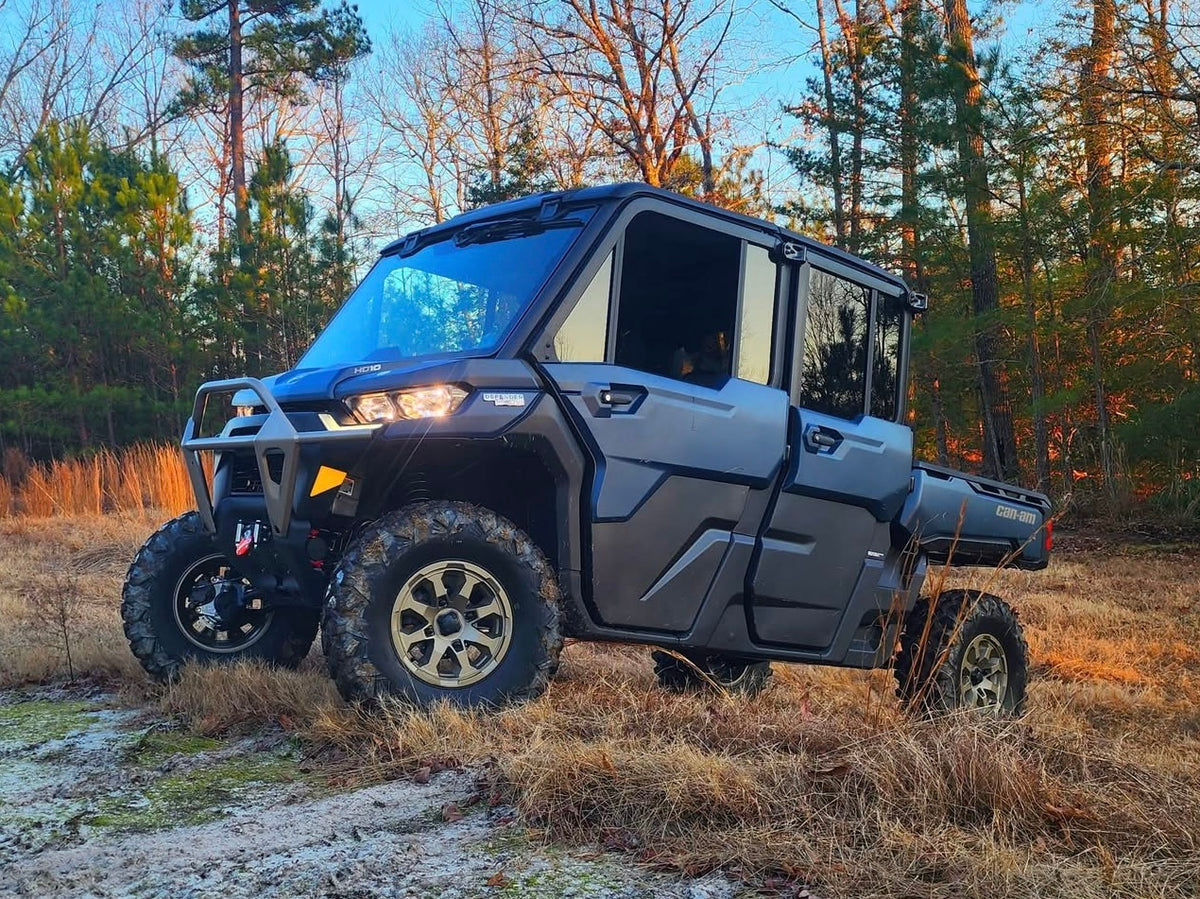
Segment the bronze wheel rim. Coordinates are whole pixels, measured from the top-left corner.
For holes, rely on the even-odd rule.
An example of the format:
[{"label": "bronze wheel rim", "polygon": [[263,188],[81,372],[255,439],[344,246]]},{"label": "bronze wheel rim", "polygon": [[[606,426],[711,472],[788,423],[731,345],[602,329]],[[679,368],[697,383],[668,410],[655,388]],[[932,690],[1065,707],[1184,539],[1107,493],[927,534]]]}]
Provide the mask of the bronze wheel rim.
[{"label": "bronze wheel rim", "polygon": [[961,707],[991,711],[1002,710],[1007,695],[1008,679],[1008,668],[1007,655],[999,639],[993,635],[984,633],[978,635],[966,645],[962,658],[959,680]]},{"label": "bronze wheel rim", "polygon": [[455,689],[470,686],[489,676],[503,660],[511,643],[513,612],[507,592],[495,577],[479,565],[461,560],[443,560],[422,567],[408,579],[398,592],[391,615],[391,632],[394,650],[400,662],[413,676],[428,684]]}]

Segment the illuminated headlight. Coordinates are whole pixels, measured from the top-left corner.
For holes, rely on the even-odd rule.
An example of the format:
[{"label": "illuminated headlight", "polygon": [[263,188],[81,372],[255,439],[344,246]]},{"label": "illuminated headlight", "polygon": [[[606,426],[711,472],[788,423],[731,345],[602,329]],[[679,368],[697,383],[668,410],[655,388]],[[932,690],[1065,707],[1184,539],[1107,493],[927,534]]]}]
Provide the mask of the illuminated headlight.
[{"label": "illuminated headlight", "polygon": [[428,387],[383,393],[366,394],[348,397],[346,403],[357,418],[364,422],[388,422],[403,419],[417,419],[443,417],[455,411],[467,396],[467,391],[452,385],[436,385]]}]

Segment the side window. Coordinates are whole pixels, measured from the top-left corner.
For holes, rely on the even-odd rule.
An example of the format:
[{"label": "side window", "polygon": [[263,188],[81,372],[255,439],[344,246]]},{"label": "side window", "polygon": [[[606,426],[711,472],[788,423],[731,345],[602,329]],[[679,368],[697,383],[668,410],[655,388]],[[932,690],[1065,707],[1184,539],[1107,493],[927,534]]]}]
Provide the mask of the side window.
[{"label": "side window", "polygon": [[875,345],[872,367],[870,414],[879,418],[894,419],[897,413],[900,387],[899,382],[901,331],[904,315],[904,306],[899,298],[877,294],[878,306],[876,314]]},{"label": "side window", "polygon": [[634,217],[626,231],[620,281],[615,363],[650,373],[710,386],[720,386],[732,373],[732,342],[737,311],[742,242],[736,237],[657,213],[643,212]]},{"label": "side window", "polygon": [[737,377],[763,384],[770,382],[775,310],[777,265],[770,259],[768,249],[747,243],[744,259],[741,306],[738,325]]},{"label": "side window", "polygon": [[870,289],[813,267],[810,274],[801,387],[801,405],[807,409],[848,419],[864,414],[866,407],[868,333],[870,321]]},{"label": "side window", "polygon": [[562,362],[604,362],[606,347],[613,257],[610,253],[578,300],[575,306],[554,337],[554,347],[557,358]]}]

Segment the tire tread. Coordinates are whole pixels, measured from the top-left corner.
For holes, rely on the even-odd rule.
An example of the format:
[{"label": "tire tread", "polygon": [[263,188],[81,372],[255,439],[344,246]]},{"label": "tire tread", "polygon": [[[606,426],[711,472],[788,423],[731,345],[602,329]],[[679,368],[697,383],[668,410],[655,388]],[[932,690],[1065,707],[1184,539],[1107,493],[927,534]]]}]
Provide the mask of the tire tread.
[{"label": "tire tread", "polygon": [[[174,586],[161,583],[173,556],[185,542],[202,540],[207,535],[198,513],[191,511],[165,523],[146,540],[135,556],[128,571],[122,591],[121,614],[124,632],[134,655],[152,680],[163,682],[175,680],[187,658],[169,651],[154,625],[153,612],[156,602],[174,601],[174,597],[166,597],[163,591],[172,591]],[[282,667],[295,668],[307,654],[316,636],[318,620],[316,615],[302,610],[281,610],[271,622],[271,631],[276,631],[274,652],[259,658]],[[204,661],[233,661],[241,656],[218,657],[195,654],[194,658]],[[265,634],[252,648],[261,650],[271,634]]]},{"label": "tire tread", "polygon": [[524,688],[508,694],[507,701],[520,702],[535,698],[544,691],[557,670],[562,647],[561,592],[549,563],[532,539],[506,519],[485,508],[464,502],[429,501],[413,504],[385,515],[365,530],[344,555],[332,579],[321,623],[322,646],[330,675],[346,700],[370,705],[393,693],[392,685],[369,658],[366,617],[372,595],[372,583],[379,581],[395,558],[410,547],[433,538],[468,537],[500,549],[535,579],[540,647],[534,675]]}]

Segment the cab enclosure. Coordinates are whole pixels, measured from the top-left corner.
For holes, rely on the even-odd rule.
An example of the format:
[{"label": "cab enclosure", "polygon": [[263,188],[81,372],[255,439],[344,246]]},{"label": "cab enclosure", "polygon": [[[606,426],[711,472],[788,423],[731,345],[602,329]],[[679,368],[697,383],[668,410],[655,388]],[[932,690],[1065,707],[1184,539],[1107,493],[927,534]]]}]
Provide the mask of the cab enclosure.
[{"label": "cab enclosure", "polygon": [[947,562],[1038,569],[1047,565],[1049,501],[1041,494],[915,461],[905,404],[912,318],[925,302],[898,278],[858,258],[786,230],[644,185],[624,184],[533,196],[470,212],[392,243],[293,370],[270,377],[216,381],[201,386],[182,444],[205,531],[234,565],[261,608],[319,608],[335,588],[336,573],[363,533],[395,511],[437,501],[482,507],[514,525],[540,549],[556,579],[564,635],[764,659],[869,667],[889,663],[899,623],[916,602],[929,565]]}]

